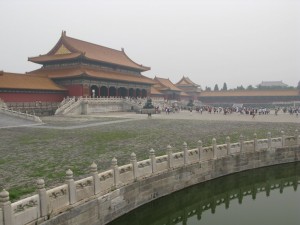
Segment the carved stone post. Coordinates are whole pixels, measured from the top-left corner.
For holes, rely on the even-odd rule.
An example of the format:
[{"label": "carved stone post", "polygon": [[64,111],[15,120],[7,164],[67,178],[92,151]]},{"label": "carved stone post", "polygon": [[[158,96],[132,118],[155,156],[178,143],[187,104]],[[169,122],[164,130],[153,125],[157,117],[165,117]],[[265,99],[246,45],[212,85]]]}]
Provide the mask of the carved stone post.
[{"label": "carved stone post", "polygon": [[268,150],[272,149],[271,148],[272,143],[271,136],[271,132],[269,132],[267,133],[268,143]]},{"label": "carved stone post", "polygon": [[88,111],[88,100],[83,100],[81,104],[81,108],[82,106],[81,110],[81,114],[83,115],[87,115]]},{"label": "carved stone post", "polygon": [[0,208],[2,209],[3,213],[3,219],[4,225],[13,225],[12,211],[11,202],[9,200],[9,192],[7,192],[4,188],[2,192],[0,192]]},{"label": "carved stone post", "polygon": [[184,161],[184,165],[187,165],[188,163],[188,153],[187,144],[185,141],[183,144],[183,151]]},{"label": "carved stone post", "polygon": [[255,132],[253,136],[254,136],[254,151],[257,151],[258,149],[257,135]]},{"label": "carved stone post", "polygon": [[199,158],[199,162],[201,162],[202,158],[201,159],[202,154],[201,156],[202,153],[202,151],[203,145],[202,147],[203,144],[201,140],[199,140],[198,143],[198,148]]},{"label": "carved stone post", "polygon": [[231,153],[231,147],[230,138],[228,135],[226,138],[227,154],[228,155],[232,154]]},{"label": "carved stone post", "polygon": [[48,212],[46,211],[48,211],[47,196],[46,192],[44,179],[38,179],[37,182],[38,193],[39,197],[40,211],[40,216],[43,217],[47,216]]},{"label": "carved stone post", "polygon": [[152,173],[155,173],[156,171],[156,163],[155,150],[153,149],[151,149],[149,153],[151,155],[149,156],[151,163]]},{"label": "carved stone post", "polygon": [[282,143],[282,147],[286,146],[285,145],[285,137],[286,139],[285,132],[283,131],[281,131]]},{"label": "carved stone post", "polygon": [[167,147],[167,151],[166,154],[167,152],[168,162],[168,169],[172,169],[173,167],[173,159],[172,152],[172,148],[169,144]]},{"label": "carved stone post", "polygon": [[243,153],[244,151],[244,136],[241,134],[239,139],[240,143],[240,153]]},{"label": "carved stone post", "polygon": [[75,183],[73,177],[73,173],[69,168],[66,172],[65,182],[68,186],[69,200],[70,205],[74,204],[76,201],[76,188]]},{"label": "carved stone post", "polygon": [[94,193],[96,196],[96,194],[100,193],[100,179],[98,175],[97,166],[95,162],[93,162],[90,167],[90,171],[92,176],[93,176],[94,189]]},{"label": "carved stone post", "polygon": [[119,182],[119,177],[120,173],[119,172],[119,168],[117,164],[117,159],[114,157],[112,160],[111,167],[113,171],[114,177],[114,186],[117,187],[120,181]]},{"label": "carved stone post", "polygon": [[217,149],[216,138],[213,138],[212,141],[213,155],[213,159],[217,159]]},{"label": "carved stone post", "polygon": [[300,141],[299,137],[300,137],[298,130],[298,129],[295,130],[295,134],[296,144],[299,145],[300,145]]},{"label": "carved stone post", "polygon": [[136,154],[133,152],[131,155],[131,162],[133,170],[133,176],[135,180],[138,178],[138,167],[137,163]]}]

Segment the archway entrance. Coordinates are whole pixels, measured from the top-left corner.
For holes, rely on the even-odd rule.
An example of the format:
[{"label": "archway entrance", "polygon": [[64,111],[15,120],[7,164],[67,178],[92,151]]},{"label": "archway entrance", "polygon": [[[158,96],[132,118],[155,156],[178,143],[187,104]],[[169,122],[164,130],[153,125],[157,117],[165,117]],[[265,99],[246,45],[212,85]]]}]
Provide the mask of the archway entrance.
[{"label": "archway entrance", "polygon": [[102,86],[101,88],[100,86],[100,96],[102,96],[107,97],[108,95],[108,88],[106,86]]},{"label": "archway entrance", "polygon": [[92,85],[91,87],[90,94],[91,92],[91,96],[92,98],[99,97],[99,90],[98,86],[94,85]]},{"label": "archway entrance", "polygon": [[129,97],[135,97],[134,89],[132,88],[130,88],[129,91]]},{"label": "archway entrance", "polygon": [[140,89],[136,89],[136,97],[141,97],[141,90]]},{"label": "archway entrance", "polygon": [[147,92],[144,88],[142,91],[142,97],[145,98],[147,97]]},{"label": "archway entrance", "polygon": [[109,90],[109,96],[117,96],[117,91],[115,87],[110,87]]},{"label": "archway entrance", "polygon": [[118,96],[125,97],[127,96],[127,89],[123,87],[120,87],[118,90]]}]

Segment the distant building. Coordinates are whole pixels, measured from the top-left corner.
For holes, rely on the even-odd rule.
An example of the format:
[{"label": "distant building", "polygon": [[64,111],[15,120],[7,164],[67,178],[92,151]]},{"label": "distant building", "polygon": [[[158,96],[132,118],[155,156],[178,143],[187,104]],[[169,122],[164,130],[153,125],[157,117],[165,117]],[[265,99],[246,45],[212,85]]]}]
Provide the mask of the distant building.
[{"label": "distant building", "polygon": [[165,78],[161,78],[156,76],[154,79],[155,83],[152,87],[151,90],[151,97],[162,97],[166,100],[197,100],[200,92],[201,92],[200,85],[198,85],[193,82],[187,77],[183,77],[179,82],[175,84],[170,81],[170,80]]},{"label": "distant building", "polygon": [[177,87],[182,90],[189,96],[189,100],[197,100],[199,95],[201,91],[201,89],[200,85],[196,84],[193,82],[187,77],[183,76],[180,81],[175,84],[176,86]]},{"label": "distant building", "polygon": [[261,83],[257,85],[258,87],[273,88],[283,88],[288,87],[288,85],[283,83],[282,81],[262,81]]},{"label": "distant building", "polygon": [[155,78],[153,79],[155,83],[152,88],[153,88],[152,92],[154,93],[153,97],[157,96],[158,92],[161,93],[161,97],[162,97],[166,100],[178,100],[178,102],[181,98],[181,92],[183,92],[182,90],[177,87],[168,79],[155,76]]},{"label": "distant building", "polygon": [[296,89],[288,89],[284,90],[280,89],[281,90],[241,90],[219,91],[204,91],[200,93],[199,99],[202,103],[207,104],[216,104],[223,105],[221,104],[231,105],[236,103],[252,105],[263,105],[277,103],[287,102],[300,101],[300,91]]}]

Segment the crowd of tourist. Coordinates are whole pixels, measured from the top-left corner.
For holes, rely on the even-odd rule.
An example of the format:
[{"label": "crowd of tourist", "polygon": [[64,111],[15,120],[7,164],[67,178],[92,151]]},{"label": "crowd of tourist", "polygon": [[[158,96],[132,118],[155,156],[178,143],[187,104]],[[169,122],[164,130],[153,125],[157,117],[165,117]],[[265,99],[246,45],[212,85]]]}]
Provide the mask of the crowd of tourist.
[{"label": "crowd of tourist", "polygon": [[209,114],[222,114],[226,115],[229,114],[238,113],[242,115],[250,115],[254,118],[257,115],[267,115],[271,114],[276,115],[279,113],[294,115],[298,116],[300,112],[300,107],[278,107],[270,109],[271,108],[263,107],[223,107],[207,106],[187,107],[183,108],[183,107],[172,106],[168,107],[167,106],[162,110],[167,114],[179,112],[186,109],[187,110],[191,112],[196,111],[196,112],[201,114],[205,112]]}]

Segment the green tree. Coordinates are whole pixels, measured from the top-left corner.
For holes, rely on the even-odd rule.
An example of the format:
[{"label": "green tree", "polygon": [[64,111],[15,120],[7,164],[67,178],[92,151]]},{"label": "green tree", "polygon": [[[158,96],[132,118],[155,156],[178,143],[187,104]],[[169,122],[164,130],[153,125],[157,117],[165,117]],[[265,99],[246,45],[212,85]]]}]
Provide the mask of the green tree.
[{"label": "green tree", "polygon": [[245,87],[244,89],[243,85],[239,86],[237,86],[236,90],[245,90]]},{"label": "green tree", "polygon": [[225,91],[227,91],[227,86],[226,82],[224,82],[222,90]]},{"label": "green tree", "polygon": [[214,89],[214,91],[219,91],[219,88],[217,84],[215,84]]},{"label": "green tree", "polygon": [[211,88],[207,86],[205,87],[205,91],[211,91]]},{"label": "green tree", "polygon": [[254,90],[254,87],[251,85],[250,84],[247,88],[247,90]]}]

